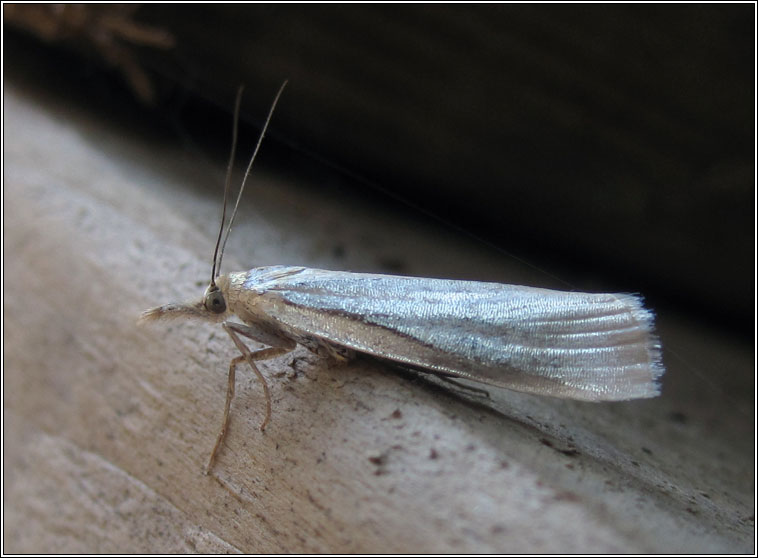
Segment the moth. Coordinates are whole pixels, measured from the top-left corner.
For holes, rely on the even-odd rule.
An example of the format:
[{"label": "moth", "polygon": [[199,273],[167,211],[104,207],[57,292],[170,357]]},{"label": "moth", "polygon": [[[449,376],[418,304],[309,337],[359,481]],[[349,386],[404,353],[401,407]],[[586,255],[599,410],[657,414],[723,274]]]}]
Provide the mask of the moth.
[{"label": "moth", "polygon": [[[228,429],[237,365],[247,363],[262,383],[266,401],[266,415],[260,427],[263,431],[271,418],[271,399],[267,383],[255,363],[287,353],[300,344],[314,352],[344,361],[359,352],[445,377],[465,379],[502,388],[541,395],[590,401],[614,401],[653,397],[660,393],[659,379],[664,372],[660,344],[653,331],[653,316],[637,295],[570,292],[495,283],[332,271],[289,266],[271,266],[220,275],[219,271],[225,246],[248,175],[286,81],[277,93],[246,172],[222,243],[231,170],[234,159],[241,88],[237,96],[232,152],[227,173],[221,224],[214,252],[210,283],[201,299],[192,302],[168,304],[144,311],[140,320],[195,319],[221,324],[241,354],[230,362],[223,423],[205,470],[211,470]],[[265,345],[265,349],[249,350],[243,338]]]}]

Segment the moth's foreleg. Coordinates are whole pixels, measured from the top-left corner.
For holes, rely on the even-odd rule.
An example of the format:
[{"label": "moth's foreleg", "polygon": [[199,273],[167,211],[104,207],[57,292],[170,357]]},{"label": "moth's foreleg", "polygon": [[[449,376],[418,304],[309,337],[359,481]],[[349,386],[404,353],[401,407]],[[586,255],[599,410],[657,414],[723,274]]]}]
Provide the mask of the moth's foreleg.
[{"label": "moth's foreleg", "polygon": [[235,387],[236,366],[241,362],[245,361],[246,357],[241,355],[235,358],[231,361],[228,376],[228,386],[223,419],[222,426],[212,451],[204,472],[207,475],[213,466],[218,452],[226,435],[229,422],[230,403],[234,395]]},{"label": "moth's foreleg", "polygon": [[[271,399],[267,382],[255,364],[255,360],[267,360],[294,350],[296,342],[290,338],[275,334],[256,327],[229,322],[225,322],[223,326],[258,378],[262,383],[266,400],[266,416],[260,427],[261,431],[265,430],[271,415]],[[270,345],[270,347],[251,352],[247,346],[239,338],[238,334],[242,335],[258,342]],[[230,378],[233,372],[230,367]],[[227,401],[227,408],[230,402]]]},{"label": "moth's foreleg", "polygon": [[[233,323],[224,323],[222,325],[242,354],[231,361],[228,376],[228,385],[222,426],[205,470],[206,474],[211,470],[227,433],[230,417],[230,406],[235,390],[236,366],[242,362],[247,362],[262,384],[266,401],[266,414],[260,428],[263,432],[271,417],[271,399],[267,382],[255,364],[255,360],[266,360],[289,352],[295,348],[296,342],[283,337],[274,336],[251,327]],[[252,352],[237,335],[240,334],[260,342],[277,345]]]}]

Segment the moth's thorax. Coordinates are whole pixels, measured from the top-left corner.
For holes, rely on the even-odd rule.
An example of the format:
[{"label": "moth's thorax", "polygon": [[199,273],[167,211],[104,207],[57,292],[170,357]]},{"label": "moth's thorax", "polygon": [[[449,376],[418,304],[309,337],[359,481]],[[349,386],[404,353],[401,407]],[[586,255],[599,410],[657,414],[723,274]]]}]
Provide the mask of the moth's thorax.
[{"label": "moth's thorax", "polygon": [[259,295],[255,289],[251,289],[248,283],[250,271],[244,272],[234,272],[218,278],[217,283],[224,294],[226,301],[228,311],[236,315],[244,322],[249,323],[255,316],[255,302]]},{"label": "moth's thorax", "polygon": [[236,315],[243,321],[247,323],[266,323],[272,321],[269,308],[264,310],[263,306],[268,293],[275,291],[282,286],[283,282],[298,276],[305,268],[301,267],[279,266],[265,266],[251,269],[247,271],[230,273],[217,279],[218,284],[225,296],[228,310]]}]

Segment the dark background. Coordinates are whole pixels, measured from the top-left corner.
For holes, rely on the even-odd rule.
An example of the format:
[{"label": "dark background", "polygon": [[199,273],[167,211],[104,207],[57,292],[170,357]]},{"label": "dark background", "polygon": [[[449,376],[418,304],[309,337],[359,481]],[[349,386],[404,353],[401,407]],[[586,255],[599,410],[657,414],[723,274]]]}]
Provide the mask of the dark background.
[{"label": "dark background", "polygon": [[289,79],[266,145],[266,160],[292,173],[315,173],[326,188],[341,188],[344,195],[366,196],[423,220],[430,215],[585,288],[583,277],[608,277],[603,288],[643,292],[654,307],[669,306],[729,329],[744,339],[753,334],[755,299],[754,4],[580,5],[250,5],[42,6],[5,4],[5,72],[38,80],[59,91],[61,102],[82,104],[110,114],[116,124],[139,126],[222,160],[228,147],[234,95],[239,83],[246,84],[240,153],[247,153],[279,84]]}]

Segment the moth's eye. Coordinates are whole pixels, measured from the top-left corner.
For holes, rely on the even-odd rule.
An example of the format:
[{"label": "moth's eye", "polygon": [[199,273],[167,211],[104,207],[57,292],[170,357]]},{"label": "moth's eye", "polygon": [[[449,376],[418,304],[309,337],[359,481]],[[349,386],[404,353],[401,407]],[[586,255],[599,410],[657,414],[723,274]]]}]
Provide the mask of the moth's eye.
[{"label": "moth's eye", "polygon": [[204,304],[207,310],[217,314],[223,313],[226,309],[226,304],[223,296],[220,291],[214,291],[207,294]]}]

